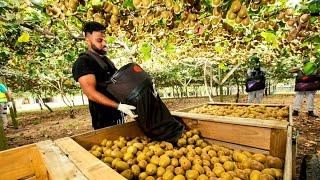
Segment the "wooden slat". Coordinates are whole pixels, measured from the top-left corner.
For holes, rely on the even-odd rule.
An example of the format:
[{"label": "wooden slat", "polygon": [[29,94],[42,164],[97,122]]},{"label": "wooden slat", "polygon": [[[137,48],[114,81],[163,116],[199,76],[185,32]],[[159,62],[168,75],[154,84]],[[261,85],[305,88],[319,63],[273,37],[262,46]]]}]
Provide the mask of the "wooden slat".
[{"label": "wooden slat", "polygon": [[78,144],[72,139],[69,137],[65,137],[67,138],[62,138],[55,141],[55,142],[69,158],[78,168],[88,179],[93,180],[104,180],[108,179],[113,180],[125,180],[125,178],[119,174],[100,160],[98,159]]},{"label": "wooden slat", "polygon": [[266,150],[269,150],[270,146],[270,139],[271,129],[269,128],[256,127],[248,126],[233,124],[222,123],[209,121],[194,120],[185,118],[182,118],[183,122],[186,124],[187,128],[193,129],[195,128],[200,130],[203,137],[216,140],[248,146]]},{"label": "wooden slat", "polygon": [[217,105],[230,105],[245,106],[250,106],[255,105],[253,106],[263,105],[267,107],[286,107],[290,105],[282,104],[263,104],[247,103],[232,103],[216,102],[209,102],[206,104]]},{"label": "wooden slat", "polygon": [[54,144],[51,140],[45,140],[47,141],[43,141],[36,143],[36,144],[38,148],[41,153],[47,168],[47,170],[49,173],[50,180],[51,179],[59,180],[64,179],[72,179],[83,180],[87,179],[79,170],[68,158],[60,149],[59,147]]},{"label": "wooden slat", "polygon": [[237,144],[231,143],[215,140],[209,139],[208,139],[204,139],[210,143],[226,147],[232,149],[236,149],[250,152],[255,153],[259,153],[267,155],[271,154],[269,152],[269,151],[256,148],[254,148],[250,147]]},{"label": "wooden slat", "polygon": [[90,149],[92,145],[101,143],[103,139],[107,138],[109,140],[115,140],[119,138],[119,136],[134,137],[140,136],[144,136],[140,129],[137,125],[135,121],[131,122],[130,122],[120,125],[112,126],[89,132],[73,136],[72,137],[76,142],[86,149]]},{"label": "wooden slat", "polygon": [[285,159],[286,149],[287,134],[287,130],[279,129],[272,129],[271,132],[270,151],[270,155],[278,157],[282,159]]},{"label": "wooden slat", "polygon": [[48,179],[48,177],[46,169],[40,153],[37,148],[36,145],[32,144],[0,152],[0,179],[20,179],[26,177],[30,177],[34,176],[38,179]]},{"label": "wooden slat", "polygon": [[287,136],[286,151],[285,161],[284,172],[284,180],[292,180],[292,167],[293,169],[292,160],[292,127],[290,126],[288,126]]},{"label": "wooden slat", "polygon": [[218,122],[225,123],[242,125],[260,127],[264,127],[280,129],[287,129],[287,127],[289,123],[285,121],[265,120],[257,119],[229,117],[223,116],[218,116],[202,114],[191,113],[179,112],[174,111],[170,113],[172,114],[172,115],[185,118],[195,119],[200,120]]},{"label": "wooden slat", "polygon": [[293,126],[293,118],[292,113],[293,113],[291,104],[289,107],[289,125],[292,126]]}]

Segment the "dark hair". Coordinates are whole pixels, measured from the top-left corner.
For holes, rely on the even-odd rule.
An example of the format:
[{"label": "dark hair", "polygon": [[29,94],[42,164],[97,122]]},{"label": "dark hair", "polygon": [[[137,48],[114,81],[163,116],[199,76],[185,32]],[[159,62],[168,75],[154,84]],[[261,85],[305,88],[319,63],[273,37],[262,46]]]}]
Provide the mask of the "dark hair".
[{"label": "dark hair", "polygon": [[105,26],[97,22],[96,22],[90,21],[92,22],[86,22],[83,28],[83,32],[85,32],[85,37],[87,34],[88,33],[93,34],[91,33],[95,31],[100,32],[104,32],[106,28],[105,27]]}]

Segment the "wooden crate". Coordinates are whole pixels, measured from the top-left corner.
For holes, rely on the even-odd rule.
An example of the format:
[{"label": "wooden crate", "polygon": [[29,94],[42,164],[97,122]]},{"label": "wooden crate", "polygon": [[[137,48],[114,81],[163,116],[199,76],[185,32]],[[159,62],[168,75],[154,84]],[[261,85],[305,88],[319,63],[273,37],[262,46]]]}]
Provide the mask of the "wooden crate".
[{"label": "wooden crate", "polygon": [[[188,113],[190,110],[205,105],[201,105],[173,112],[170,112],[174,115],[182,118],[185,123],[191,128],[202,128],[204,138],[205,137],[215,137],[216,143],[230,143],[244,145],[251,148],[255,148],[263,152],[269,152],[271,155],[279,157],[284,158],[286,153],[285,151],[287,130],[292,123],[291,111],[291,107],[288,106],[289,110],[289,114],[288,121],[266,120],[234,117],[218,116],[204,114]],[[205,104],[222,105],[228,105],[249,106],[255,104],[241,103],[207,103]],[[285,105],[266,104],[265,106],[270,107],[284,107]],[[220,131],[220,129],[224,129],[227,133]]]},{"label": "wooden crate", "polygon": [[[143,135],[140,129],[134,121],[125,124],[101,129],[71,137],[64,138],[56,140],[55,143],[67,154],[70,159],[82,172],[85,175],[90,179],[124,179],[122,176],[88,152],[92,145],[99,144],[105,138],[112,140],[116,140],[119,136],[130,137],[135,137]],[[278,134],[282,137],[285,136],[285,142],[281,142],[278,146],[278,139],[274,138],[272,140],[272,151],[259,148],[252,148],[246,145],[246,143],[242,144],[244,142],[230,143],[234,141],[235,137],[228,135],[228,130],[226,126],[222,126],[217,129],[214,122],[198,120],[196,124],[190,125],[189,120],[185,118],[180,118],[186,124],[188,128],[198,128],[207,140],[216,143],[221,143],[226,147],[247,150],[253,152],[261,152],[265,154],[270,154],[274,151],[284,152],[285,165],[284,174],[284,180],[292,180],[292,144],[291,140],[292,129],[290,125],[285,131]],[[259,131],[253,131],[259,134],[259,136],[252,135],[248,141],[261,141],[261,135]],[[216,134],[225,135],[225,141],[223,142],[216,138]],[[238,136],[242,136],[243,131],[238,131]],[[211,133],[212,130],[216,133]]]},{"label": "wooden crate", "polygon": [[68,157],[63,154],[59,147],[57,147],[52,141],[49,140],[27,145],[20,147],[3,151],[0,152],[0,180],[23,179],[54,179],[58,180],[65,179],[78,179],[83,180],[87,179],[76,167],[69,159]]},{"label": "wooden crate", "polygon": [[[178,116],[186,117],[190,117],[190,116],[194,117],[196,116],[204,120],[211,119],[215,119],[215,121],[228,122],[230,121],[231,123],[236,124],[248,125],[253,126],[264,127],[285,128],[289,125],[293,126],[292,110],[291,105],[271,104],[263,104],[241,103],[231,103],[211,102],[207,102],[207,103],[182,109],[175,111],[171,113]],[[227,116],[219,116],[203,114],[191,113],[188,112],[191,110],[202,106],[205,105],[214,105],[229,106],[231,105],[242,106],[263,105],[267,107],[288,107],[289,112],[288,113],[289,115],[287,120],[285,121],[273,120],[269,120],[246,118]]]}]

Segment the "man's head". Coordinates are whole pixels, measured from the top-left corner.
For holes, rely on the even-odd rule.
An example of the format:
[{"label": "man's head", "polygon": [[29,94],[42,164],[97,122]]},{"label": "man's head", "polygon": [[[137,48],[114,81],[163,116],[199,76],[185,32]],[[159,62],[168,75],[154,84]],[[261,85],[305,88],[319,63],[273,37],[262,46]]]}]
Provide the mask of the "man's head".
[{"label": "man's head", "polygon": [[256,55],[254,55],[250,57],[249,60],[249,61],[252,67],[253,66],[255,68],[259,68],[260,66],[260,58]]},{"label": "man's head", "polygon": [[105,33],[105,28],[102,24],[95,22],[87,22],[84,26],[83,30],[85,37],[85,39],[87,43],[90,50],[92,50],[101,55],[105,55],[107,50],[105,40],[105,36],[104,31]]}]

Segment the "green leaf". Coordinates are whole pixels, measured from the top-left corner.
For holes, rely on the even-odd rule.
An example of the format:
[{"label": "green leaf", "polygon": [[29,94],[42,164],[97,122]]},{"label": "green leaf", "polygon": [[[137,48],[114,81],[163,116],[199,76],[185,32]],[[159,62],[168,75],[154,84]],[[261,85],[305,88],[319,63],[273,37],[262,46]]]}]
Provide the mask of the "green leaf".
[{"label": "green leaf", "polygon": [[30,37],[28,33],[27,32],[23,32],[21,36],[18,38],[18,42],[20,43],[25,42],[29,42],[30,41]]},{"label": "green leaf", "polygon": [[277,46],[278,45],[277,36],[274,34],[270,32],[262,32],[261,35],[265,40],[267,42],[269,42],[273,44],[273,46]]},{"label": "green leaf", "polygon": [[175,45],[170,43],[171,44],[167,44],[165,48],[166,52],[169,53],[174,53],[176,49],[176,46]]},{"label": "green leaf", "polygon": [[134,9],[133,0],[125,0],[123,3],[123,7],[126,8],[130,9]]},{"label": "green leaf", "polygon": [[115,42],[116,40],[116,38],[111,36],[109,36],[106,38],[106,42],[109,44],[111,44]]},{"label": "green leaf", "polygon": [[216,44],[214,48],[215,51],[220,54],[224,52],[223,46],[222,48],[220,45],[221,44]]}]

